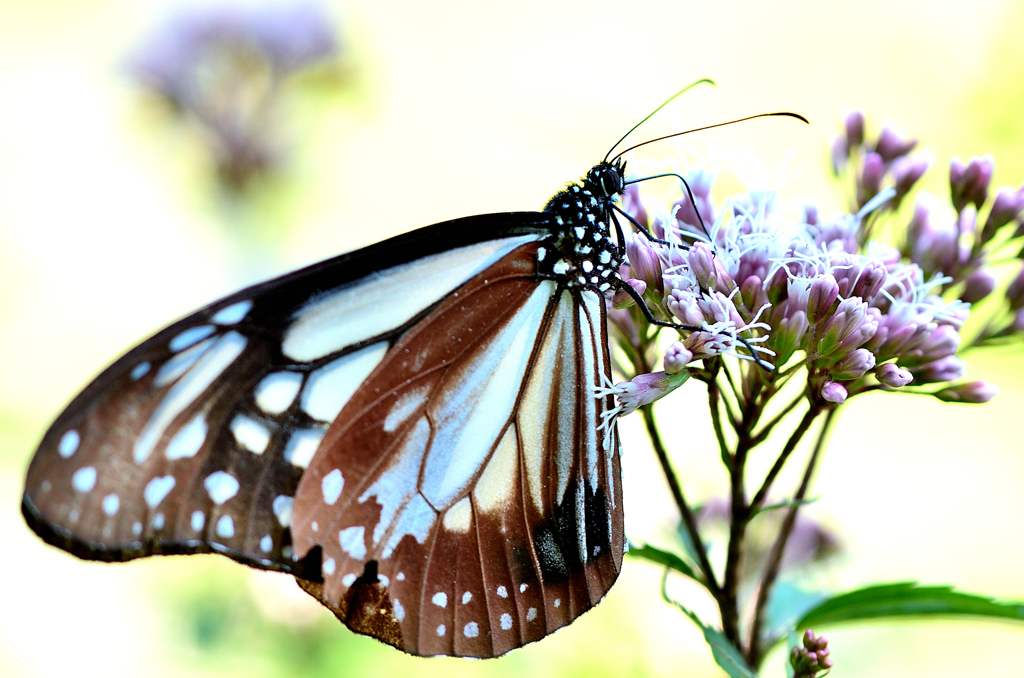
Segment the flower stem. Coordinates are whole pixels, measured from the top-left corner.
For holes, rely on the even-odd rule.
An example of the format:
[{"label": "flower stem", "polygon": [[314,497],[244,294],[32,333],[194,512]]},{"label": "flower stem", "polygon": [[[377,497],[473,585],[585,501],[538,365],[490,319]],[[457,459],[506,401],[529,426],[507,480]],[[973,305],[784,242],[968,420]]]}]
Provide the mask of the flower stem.
[{"label": "flower stem", "polygon": [[672,466],[656,423],[653,411],[653,406],[648,405],[640,408],[650,440],[660,463],[674,500],[681,516],[682,522],[696,551],[700,568],[705,580],[705,584],[714,597],[718,598],[720,594],[720,589],[709,561],[700,535],[695,517],[685,498],[680,484]]},{"label": "flower stem", "polygon": [[785,463],[813,422],[822,411],[820,407],[812,403],[799,424],[790,436],[785,446],[766,476],[762,486],[755,495],[750,505],[756,510],[765,500],[772,485]]},{"label": "flower stem", "polygon": [[794,527],[798,511],[806,494],[836,413],[836,408],[829,408],[827,412],[800,484],[783,521],[779,534],[772,547],[762,574],[756,597],[753,622],[751,626],[747,654],[747,659],[750,666],[757,667],[762,659],[762,638],[761,629],[769,595],[779,573],[786,545]]}]

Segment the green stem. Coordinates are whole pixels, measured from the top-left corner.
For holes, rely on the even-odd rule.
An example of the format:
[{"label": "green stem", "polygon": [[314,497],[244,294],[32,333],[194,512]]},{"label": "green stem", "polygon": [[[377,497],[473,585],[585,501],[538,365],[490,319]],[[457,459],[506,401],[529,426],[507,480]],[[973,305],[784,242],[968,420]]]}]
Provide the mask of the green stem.
[{"label": "green stem", "polygon": [[787,512],[778,536],[770,552],[762,574],[755,601],[753,622],[750,629],[748,649],[746,654],[750,666],[757,668],[762,658],[762,635],[761,630],[770,593],[780,571],[785,548],[794,526],[799,509],[805,497],[836,413],[836,408],[828,409],[800,485]]},{"label": "green stem", "polygon": [[762,486],[755,495],[750,505],[756,510],[765,500],[772,484],[786,462],[815,419],[821,412],[820,406],[811,404],[801,421],[787,441],[785,446],[766,476]]}]

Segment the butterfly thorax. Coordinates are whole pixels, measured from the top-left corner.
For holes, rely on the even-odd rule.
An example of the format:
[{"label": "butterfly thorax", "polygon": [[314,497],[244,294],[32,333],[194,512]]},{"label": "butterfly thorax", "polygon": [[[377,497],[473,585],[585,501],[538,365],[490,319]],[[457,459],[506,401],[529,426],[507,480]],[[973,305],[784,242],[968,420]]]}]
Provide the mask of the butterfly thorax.
[{"label": "butterfly thorax", "polygon": [[571,184],[551,198],[543,210],[553,216],[556,233],[556,252],[541,251],[537,261],[540,270],[563,282],[569,287],[591,289],[605,295],[611,291],[623,260],[623,247],[612,234],[613,222],[613,205],[623,191],[625,165],[617,159],[614,163],[602,162],[595,166],[578,182]]}]

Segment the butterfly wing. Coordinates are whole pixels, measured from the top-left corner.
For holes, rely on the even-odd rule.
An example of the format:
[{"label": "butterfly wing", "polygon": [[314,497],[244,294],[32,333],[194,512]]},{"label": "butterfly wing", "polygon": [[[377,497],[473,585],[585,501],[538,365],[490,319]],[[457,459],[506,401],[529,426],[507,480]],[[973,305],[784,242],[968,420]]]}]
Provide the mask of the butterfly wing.
[{"label": "butterfly wing", "polygon": [[535,276],[537,242],[520,246],[523,255],[502,259],[461,287],[397,342],[335,419],[299,484],[292,527],[298,556],[322,549],[323,584],[300,582],[353,630],[372,635],[414,654],[490,657],[539,639],[571,621],[602,599],[619,572],[623,550],[621,494],[617,435],[599,436],[598,426],[609,403],[594,394],[609,371],[604,302],[598,295]]},{"label": "butterfly wing", "polygon": [[523,243],[547,236],[546,214],[512,213],[466,218],[429,227],[321,263],[234,294],[166,328],[119,359],[73,400],[45,435],[27,473],[23,512],[31,527],[47,541],[83,558],[118,561],[159,553],[221,552],[247,564],[319,578],[320,559],[299,562],[292,551],[290,530],[293,499],[298,483],[328,426],[363,379],[415,322],[470,278]]}]

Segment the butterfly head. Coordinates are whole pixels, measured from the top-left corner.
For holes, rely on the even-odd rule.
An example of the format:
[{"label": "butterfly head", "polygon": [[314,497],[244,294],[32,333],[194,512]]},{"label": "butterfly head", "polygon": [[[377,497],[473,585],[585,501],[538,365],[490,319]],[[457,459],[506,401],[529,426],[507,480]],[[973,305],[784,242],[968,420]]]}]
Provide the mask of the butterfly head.
[{"label": "butterfly head", "polygon": [[592,187],[596,195],[605,202],[614,201],[623,191],[625,187],[625,163],[619,157],[610,162],[604,161],[590,169],[584,182]]}]

